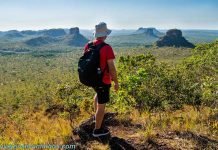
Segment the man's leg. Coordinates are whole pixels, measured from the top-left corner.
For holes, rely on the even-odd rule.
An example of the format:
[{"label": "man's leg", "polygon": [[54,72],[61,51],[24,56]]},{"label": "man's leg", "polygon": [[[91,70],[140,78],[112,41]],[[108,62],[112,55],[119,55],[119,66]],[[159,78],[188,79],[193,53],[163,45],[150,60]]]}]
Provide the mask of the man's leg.
[{"label": "man's leg", "polygon": [[97,110],[97,105],[98,99],[97,94],[95,94],[94,99],[94,110],[95,114]]},{"label": "man's leg", "polygon": [[104,116],[105,108],[105,104],[97,104],[97,108],[95,116],[96,121],[95,125],[95,129],[100,129],[101,127]]},{"label": "man's leg", "polygon": [[103,128],[102,125],[104,117],[106,103],[109,102],[109,93],[110,85],[106,86],[105,86],[97,88],[95,90],[97,94],[94,99],[95,99],[94,105],[95,105],[96,112],[95,115],[95,129],[93,131],[93,136],[96,137],[105,135],[109,134],[109,132],[108,128]]}]

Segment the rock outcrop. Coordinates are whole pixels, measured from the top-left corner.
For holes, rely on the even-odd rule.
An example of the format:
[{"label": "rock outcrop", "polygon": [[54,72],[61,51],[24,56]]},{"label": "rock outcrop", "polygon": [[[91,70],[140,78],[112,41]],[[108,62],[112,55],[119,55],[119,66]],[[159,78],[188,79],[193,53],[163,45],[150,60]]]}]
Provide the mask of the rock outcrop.
[{"label": "rock outcrop", "polygon": [[74,46],[79,46],[77,47],[83,46],[88,42],[88,38],[87,40],[83,35],[80,34],[79,29],[78,27],[74,27],[76,28],[71,28],[69,33],[70,34],[66,36],[65,39],[64,39],[67,44],[67,45]]},{"label": "rock outcrop", "polygon": [[134,32],[134,34],[143,34],[154,37],[158,37],[162,35],[161,31],[160,33],[156,28],[144,28],[140,27],[137,31]]},{"label": "rock outcrop", "polygon": [[167,31],[165,36],[161,37],[156,43],[157,46],[159,47],[168,46],[183,47],[193,48],[194,46],[194,45],[186,40],[182,35],[182,31],[177,29],[171,29]]},{"label": "rock outcrop", "polygon": [[76,27],[74,28],[70,28],[69,33],[71,35],[80,34],[79,29],[80,28]]}]

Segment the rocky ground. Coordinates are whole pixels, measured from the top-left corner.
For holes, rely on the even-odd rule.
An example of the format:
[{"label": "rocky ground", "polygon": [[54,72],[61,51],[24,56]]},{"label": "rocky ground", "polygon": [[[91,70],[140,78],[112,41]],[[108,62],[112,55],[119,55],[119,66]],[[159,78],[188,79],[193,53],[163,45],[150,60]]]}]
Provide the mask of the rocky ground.
[{"label": "rocky ground", "polygon": [[[124,150],[147,150],[145,149],[152,150],[186,150],[193,149],[198,150],[205,149],[214,149],[214,150],[218,149],[218,141],[189,131],[174,131],[163,133],[159,133],[155,135],[148,138],[143,138],[142,133],[144,127],[139,124],[134,124],[129,121],[120,121],[116,116],[118,115],[115,113],[106,113],[104,120],[104,126],[106,126],[110,129],[111,133],[110,135],[99,138],[93,138],[92,133],[94,126],[93,117],[82,123],[80,126],[73,130],[73,134],[70,140],[66,144],[72,143],[76,144],[76,149],[101,149]],[[98,143],[104,146],[96,148]]]}]

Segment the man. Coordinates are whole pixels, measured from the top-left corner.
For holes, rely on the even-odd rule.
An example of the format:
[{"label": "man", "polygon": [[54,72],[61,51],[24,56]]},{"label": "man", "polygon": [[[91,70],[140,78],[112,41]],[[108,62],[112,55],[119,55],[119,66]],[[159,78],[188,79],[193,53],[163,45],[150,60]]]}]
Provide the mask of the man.
[{"label": "man", "polygon": [[[109,102],[110,98],[110,93],[111,81],[115,82],[114,83],[114,87],[115,91],[117,91],[119,87],[117,77],[116,69],[114,63],[115,56],[113,50],[111,46],[107,44],[100,49],[100,67],[102,72],[103,70],[103,76],[102,81],[103,85],[99,87],[94,87],[96,94],[94,97],[95,118],[95,128],[93,132],[93,137],[97,137],[109,134],[109,130],[106,128],[101,127],[104,116],[105,108],[106,103]],[[94,37],[96,38],[92,41],[94,45],[98,45],[105,41],[107,37],[111,32],[111,30],[107,29],[107,27],[106,23],[102,22],[95,26]],[[87,52],[88,48],[89,48],[87,43],[85,47],[85,52]]]}]

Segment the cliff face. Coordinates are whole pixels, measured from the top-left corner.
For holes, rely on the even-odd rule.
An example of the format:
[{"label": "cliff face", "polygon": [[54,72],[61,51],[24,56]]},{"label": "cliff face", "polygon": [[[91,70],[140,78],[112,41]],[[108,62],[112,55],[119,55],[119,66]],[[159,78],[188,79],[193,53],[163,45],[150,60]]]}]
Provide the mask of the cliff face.
[{"label": "cliff face", "polygon": [[166,33],[166,35],[159,39],[156,43],[156,44],[158,47],[169,46],[182,47],[186,47],[193,48],[194,46],[194,45],[186,40],[182,35],[182,31],[177,29],[170,29],[172,30],[168,30]]},{"label": "cliff face", "polygon": [[74,28],[70,28],[70,30],[69,34],[72,35],[76,34],[80,34],[79,29],[80,28],[76,27]]},{"label": "cliff face", "polygon": [[70,34],[66,36],[65,39],[66,43],[71,46],[83,46],[88,42],[88,38],[87,40],[83,35],[80,34],[79,29],[78,27],[74,27],[76,28],[71,28],[69,33]]}]

